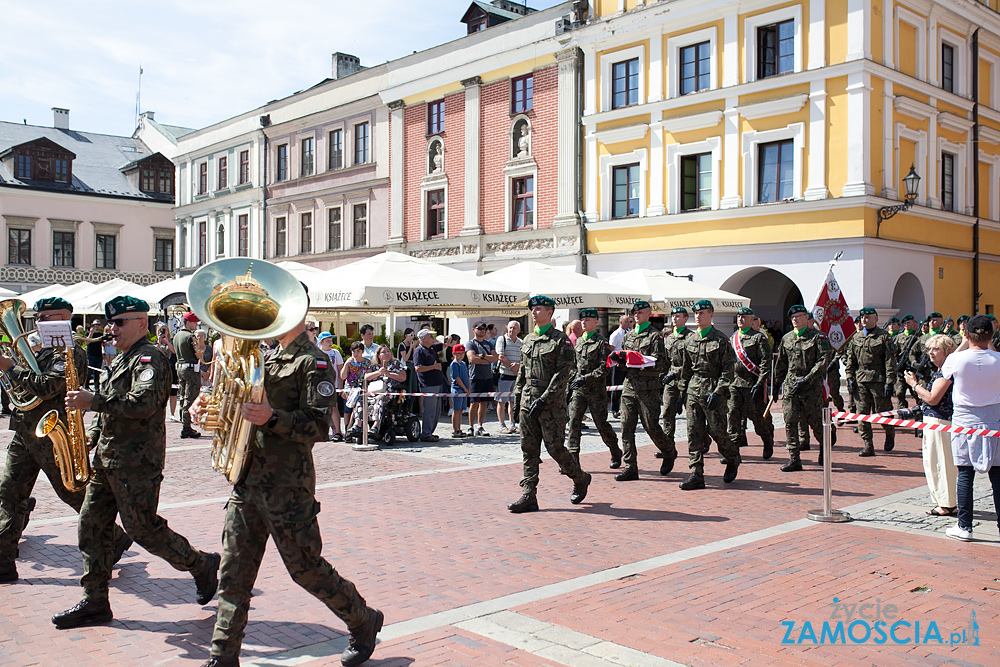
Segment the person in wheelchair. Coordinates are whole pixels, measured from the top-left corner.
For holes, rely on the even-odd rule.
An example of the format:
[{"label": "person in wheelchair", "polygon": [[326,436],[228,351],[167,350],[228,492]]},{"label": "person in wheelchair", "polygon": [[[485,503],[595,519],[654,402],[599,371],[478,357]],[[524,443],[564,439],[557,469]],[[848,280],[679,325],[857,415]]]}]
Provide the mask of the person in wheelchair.
[{"label": "person in wheelchair", "polygon": [[405,384],[407,373],[404,363],[394,358],[391,348],[386,345],[380,345],[377,349],[375,355],[375,362],[377,366],[374,370],[365,374],[365,378],[368,384],[369,415],[372,423],[369,433],[369,437],[380,438],[385,407],[389,399],[397,399],[401,397],[387,395],[405,389]]}]

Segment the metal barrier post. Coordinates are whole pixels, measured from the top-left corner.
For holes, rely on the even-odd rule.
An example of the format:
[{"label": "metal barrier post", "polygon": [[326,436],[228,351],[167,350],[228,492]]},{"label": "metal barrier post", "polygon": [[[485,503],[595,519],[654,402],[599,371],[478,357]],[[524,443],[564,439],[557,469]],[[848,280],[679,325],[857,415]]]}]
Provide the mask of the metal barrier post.
[{"label": "metal barrier post", "polygon": [[362,406],[362,437],[360,442],[356,443],[352,446],[352,450],[357,451],[374,451],[379,449],[378,444],[369,444],[368,411],[368,382],[366,378],[362,377],[362,392],[361,396]]},{"label": "metal barrier post", "polygon": [[832,432],[831,411],[830,407],[824,407],[822,413],[823,440],[821,444],[823,455],[823,470],[824,504],[823,509],[812,509],[807,512],[807,518],[820,522],[844,522],[852,520],[848,512],[832,509]]}]

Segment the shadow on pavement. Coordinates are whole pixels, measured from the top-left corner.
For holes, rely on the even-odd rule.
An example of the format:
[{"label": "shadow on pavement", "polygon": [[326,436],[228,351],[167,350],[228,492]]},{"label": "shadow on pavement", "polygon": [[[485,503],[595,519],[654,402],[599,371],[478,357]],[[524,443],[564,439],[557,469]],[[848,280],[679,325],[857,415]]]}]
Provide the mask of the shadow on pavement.
[{"label": "shadow on pavement", "polygon": [[[585,508],[588,514],[595,514],[608,516],[617,519],[624,519],[644,521],[663,521],[722,522],[729,521],[730,517],[711,515],[699,515],[667,510],[653,510],[613,506],[611,503],[589,503],[585,501],[578,507]],[[575,512],[580,510],[569,508],[546,508],[542,507],[540,512]]]}]

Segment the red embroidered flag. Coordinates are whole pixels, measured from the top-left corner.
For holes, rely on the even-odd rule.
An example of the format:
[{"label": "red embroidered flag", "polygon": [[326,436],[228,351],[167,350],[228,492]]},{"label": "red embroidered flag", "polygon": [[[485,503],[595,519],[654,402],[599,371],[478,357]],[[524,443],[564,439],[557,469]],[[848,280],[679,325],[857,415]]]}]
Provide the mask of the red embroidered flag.
[{"label": "red embroidered flag", "polygon": [[[655,366],[656,362],[656,358],[651,356],[643,355],[636,351],[623,351],[619,352],[626,354],[626,366],[629,368],[645,368]],[[607,367],[612,367],[618,364],[613,362],[609,354],[607,363]]]},{"label": "red embroidered flag", "polygon": [[145,355],[140,357],[139,361],[142,362],[146,363],[151,362],[152,357],[148,355]]},{"label": "red embroidered flag", "polygon": [[839,350],[856,330],[845,298],[835,277],[831,266],[814,308],[814,315],[822,332],[827,336],[831,345],[835,350]]},{"label": "red embroidered flag", "polygon": [[317,360],[316,363],[316,367],[318,368],[325,369],[329,366],[328,365],[326,360]]}]

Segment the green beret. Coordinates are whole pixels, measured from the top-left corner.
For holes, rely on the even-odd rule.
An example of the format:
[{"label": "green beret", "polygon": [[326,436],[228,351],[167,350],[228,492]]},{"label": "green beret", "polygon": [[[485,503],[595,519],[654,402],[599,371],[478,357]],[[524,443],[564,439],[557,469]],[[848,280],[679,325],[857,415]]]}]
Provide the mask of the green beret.
[{"label": "green beret", "polygon": [[580,309],[579,314],[579,318],[598,318],[598,310],[595,308],[583,308],[585,309]]},{"label": "green beret", "polygon": [[986,317],[992,321],[996,321],[997,318],[992,314],[986,314],[985,317]]},{"label": "green beret", "polygon": [[712,310],[714,313],[714,307],[711,301],[706,299],[703,299],[698,301],[693,305],[692,309],[694,312],[698,312],[702,310]]},{"label": "green beret", "polygon": [[787,312],[788,317],[791,318],[793,315],[801,313],[809,314],[809,312],[804,306],[799,304],[800,305],[794,305],[789,308]]},{"label": "green beret", "polygon": [[631,309],[632,312],[636,312],[636,311],[644,309],[651,309],[651,306],[649,302],[644,300],[637,300],[633,305]]},{"label": "green beret", "polygon": [[528,304],[529,309],[538,306],[546,306],[555,309],[555,301],[550,297],[539,295],[537,295],[530,298]]},{"label": "green beret", "polygon": [[859,310],[859,315],[863,316],[870,315],[877,315],[876,309],[869,307],[864,307]]},{"label": "green beret", "polygon": [[671,309],[671,314],[676,314],[680,313],[681,314],[688,315],[687,309],[682,306],[676,306]]},{"label": "green beret", "polygon": [[889,319],[889,323],[891,324],[896,323],[896,324],[900,323],[900,321],[898,317],[897,317],[894,316]]},{"label": "green beret", "polygon": [[960,323],[967,321],[971,318],[970,317],[969,315],[962,314],[957,320],[957,322]]},{"label": "green beret", "polygon": [[943,320],[943,315],[939,312],[933,312],[928,315],[928,320],[932,318],[942,318]]},{"label": "green beret", "polygon": [[38,300],[34,305],[34,310],[36,313],[45,311],[56,310],[66,310],[73,311],[73,307],[71,303],[64,299],[59,297],[49,297]]},{"label": "green beret", "polygon": [[901,321],[905,323],[907,321],[915,321],[915,317],[911,314],[904,315]]},{"label": "green beret", "polygon": [[106,317],[110,319],[118,315],[129,312],[149,312],[149,306],[146,301],[130,296],[118,296],[106,302],[105,307]]},{"label": "green beret", "polygon": [[737,314],[740,315],[753,315],[755,314],[752,308],[746,307],[742,307],[738,310]]}]

